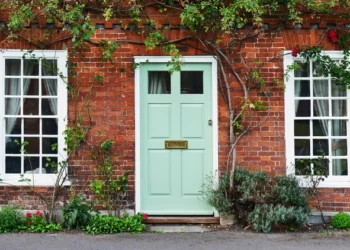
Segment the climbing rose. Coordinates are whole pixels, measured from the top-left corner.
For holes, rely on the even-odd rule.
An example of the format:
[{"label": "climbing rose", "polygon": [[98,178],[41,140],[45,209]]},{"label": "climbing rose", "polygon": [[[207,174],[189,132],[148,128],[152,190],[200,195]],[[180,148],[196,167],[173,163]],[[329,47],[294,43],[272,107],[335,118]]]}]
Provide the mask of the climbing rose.
[{"label": "climbing rose", "polygon": [[149,214],[145,213],[143,214],[143,218],[147,220],[148,219],[148,215]]},{"label": "climbing rose", "polygon": [[335,30],[331,29],[333,30],[329,30],[328,32],[328,36],[331,42],[335,43],[338,42],[337,34]]},{"label": "climbing rose", "polygon": [[32,216],[32,214],[28,212],[27,214],[26,212],[26,217],[29,218],[33,217]]},{"label": "climbing rose", "polygon": [[296,47],[293,47],[291,54],[293,57],[296,57],[299,51],[300,50]]}]

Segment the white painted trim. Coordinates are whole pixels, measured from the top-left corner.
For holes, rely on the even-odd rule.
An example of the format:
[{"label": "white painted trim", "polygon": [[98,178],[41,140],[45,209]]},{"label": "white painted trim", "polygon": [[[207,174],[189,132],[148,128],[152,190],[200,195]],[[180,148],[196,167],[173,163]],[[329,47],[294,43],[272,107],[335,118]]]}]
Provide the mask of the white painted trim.
[{"label": "white painted trim", "polygon": [[[217,96],[218,92],[217,87],[217,60],[212,56],[184,56],[183,59],[184,63],[211,63],[212,67],[212,110],[213,132],[213,170],[214,180],[217,180],[218,170],[218,104],[218,100]],[[140,153],[141,149],[140,144],[140,80],[140,67],[138,66],[135,70],[135,213],[139,213],[141,206],[141,187],[140,183],[141,179],[140,175],[141,171]],[[172,57],[166,56],[134,56],[134,63],[140,64],[148,62],[151,63],[166,63],[170,61]],[[217,217],[218,216],[218,212],[214,209],[214,216]]]},{"label": "white painted trim", "polygon": [[[285,103],[284,107],[285,109],[285,135],[286,157],[287,175],[294,175],[295,171],[295,167],[293,166],[292,162],[294,162],[294,144],[293,142],[294,138],[293,134],[294,128],[294,117],[291,111],[294,112],[295,108],[294,95],[294,76],[293,72],[290,72],[289,79],[285,83],[286,90],[284,99]],[[323,181],[322,180],[318,186],[320,188],[350,188],[350,173],[348,173],[348,176],[330,176]],[[303,58],[299,57],[291,57],[291,51],[284,51],[284,72],[286,72],[288,65],[294,64],[294,61],[303,60]],[[331,58],[335,60],[343,58],[343,51],[323,51],[322,54],[330,56]],[[309,179],[305,176],[297,176],[300,182],[300,185],[306,187]],[[348,112],[347,127],[348,135],[346,136],[348,149],[350,147],[350,139],[349,120],[350,116]],[[347,109],[350,113],[350,91],[347,89]],[[350,164],[350,157],[349,152],[345,159],[348,159],[348,164]],[[311,82],[314,78],[311,74],[309,78]],[[329,139],[329,136],[324,138]]]}]

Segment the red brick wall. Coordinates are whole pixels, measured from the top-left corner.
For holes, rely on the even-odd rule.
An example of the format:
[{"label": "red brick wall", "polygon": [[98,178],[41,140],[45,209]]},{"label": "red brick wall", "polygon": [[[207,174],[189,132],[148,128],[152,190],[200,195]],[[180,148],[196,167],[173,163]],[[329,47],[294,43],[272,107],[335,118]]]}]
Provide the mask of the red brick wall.
[{"label": "red brick wall", "polygon": [[[126,171],[130,172],[129,181],[130,200],[134,195],[135,138],[134,109],[134,72],[132,68],[133,56],[148,55],[162,55],[161,50],[147,51],[141,46],[128,44],[123,44],[114,54],[115,64],[101,62],[101,49],[87,43],[82,60],[81,54],[75,55],[69,50],[70,61],[77,63],[75,70],[79,77],[70,76],[69,84],[76,87],[79,91],[76,105],[86,121],[87,114],[84,108],[90,87],[95,81],[95,76],[99,75],[104,77],[104,85],[95,84],[91,98],[91,106],[92,128],[82,146],[74,155],[70,163],[70,169],[79,189],[85,191],[88,195],[88,184],[93,177],[95,165],[89,157],[92,147],[100,140],[107,137],[115,141],[113,154],[117,157],[115,161],[117,176]],[[254,170],[266,170],[272,175],[284,175],[286,170],[284,128],[284,93],[282,89],[275,88],[271,96],[271,114],[264,124],[255,129],[242,139],[237,146],[237,165]],[[233,64],[239,73],[244,73],[246,69],[241,57],[248,63],[256,59],[265,60],[282,54],[285,49],[290,50],[293,46],[305,44],[314,45],[324,33],[326,24],[322,22],[317,30],[308,29],[311,22],[306,22],[302,25],[307,29],[285,29],[277,30],[270,34],[245,43],[241,51],[232,51]],[[218,111],[219,115],[219,166],[221,171],[225,171],[227,156],[229,149],[229,115],[221,94],[217,97],[219,101]],[[321,189],[322,207],[327,211],[337,211],[350,210],[350,189],[330,189]],[[8,187],[0,186],[0,204],[6,204],[13,201],[22,201],[27,209],[43,208],[38,199],[32,199],[33,193],[28,192],[28,187]],[[105,29],[96,30],[93,41],[98,41],[102,39],[121,40],[141,40],[139,36],[127,30],[121,29],[112,29],[112,21],[107,23],[95,21],[105,25]],[[266,64],[261,72],[267,83],[277,77],[283,83],[283,58],[279,57]],[[21,39],[13,43],[3,42],[5,36],[0,36],[0,49],[36,49],[33,45]],[[233,77],[228,75],[233,87],[232,94],[235,103],[239,108],[242,94],[240,87]],[[50,45],[47,49],[62,49],[70,46],[69,41],[64,41]],[[23,35],[31,34],[37,37],[43,37],[45,32],[41,29],[28,29]],[[173,40],[186,34],[185,30],[176,29],[168,31]],[[69,104],[69,120],[72,121],[75,114],[73,101],[70,97]],[[58,28],[56,33],[48,40],[55,40],[67,36]],[[319,43],[327,49],[338,49],[333,45],[328,43],[326,38]],[[184,55],[195,55],[201,53],[190,47]],[[264,112],[256,114],[253,119],[256,123],[263,119]],[[44,194],[47,188],[43,187],[38,190]],[[329,23],[345,24],[334,20]],[[100,136],[97,132],[102,132],[106,137]],[[314,200],[310,204],[315,205]]]}]

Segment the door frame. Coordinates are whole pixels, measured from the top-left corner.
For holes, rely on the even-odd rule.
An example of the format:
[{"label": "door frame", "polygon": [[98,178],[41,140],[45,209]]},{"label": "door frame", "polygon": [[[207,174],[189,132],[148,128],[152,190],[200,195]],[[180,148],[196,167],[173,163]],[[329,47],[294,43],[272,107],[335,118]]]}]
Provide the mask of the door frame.
[{"label": "door frame", "polygon": [[[170,56],[134,56],[134,62],[137,66],[135,69],[135,76],[134,74],[135,82],[134,92],[135,102],[135,178],[134,182],[135,188],[135,213],[139,213],[141,208],[141,154],[141,144],[140,131],[141,127],[140,110],[141,106],[140,99],[141,95],[140,90],[140,66],[143,63],[166,63],[172,60]],[[185,56],[182,58],[184,63],[211,63],[212,77],[211,81],[212,87],[212,109],[213,145],[213,170],[212,168],[213,173],[214,183],[218,180],[218,114],[218,101],[217,94],[218,96],[217,83],[217,61],[214,56]],[[216,209],[214,209],[214,216],[217,217],[218,213]]]}]

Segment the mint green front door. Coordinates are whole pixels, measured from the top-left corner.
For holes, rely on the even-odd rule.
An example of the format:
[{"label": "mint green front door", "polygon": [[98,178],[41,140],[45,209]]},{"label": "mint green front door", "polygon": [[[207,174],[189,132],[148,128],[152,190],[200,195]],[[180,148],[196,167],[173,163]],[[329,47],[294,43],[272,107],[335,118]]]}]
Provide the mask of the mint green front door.
[{"label": "mint green front door", "polygon": [[[203,186],[208,177],[212,175],[213,163],[213,141],[212,120],[211,64],[203,63],[185,64],[182,68],[181,72],[169,73],[165,63],[149,63],[141,65],[140,72],[140,81],[141,143],[141,179],[141,202],[140,207],[141,211],[153,215],[213,215],[213,208],[206,204],[202,198]],[[172,149],[165,146],[167,140],[171,144],[173,140],[182,140],[183,145],[188,144],[187,149]]]}]

